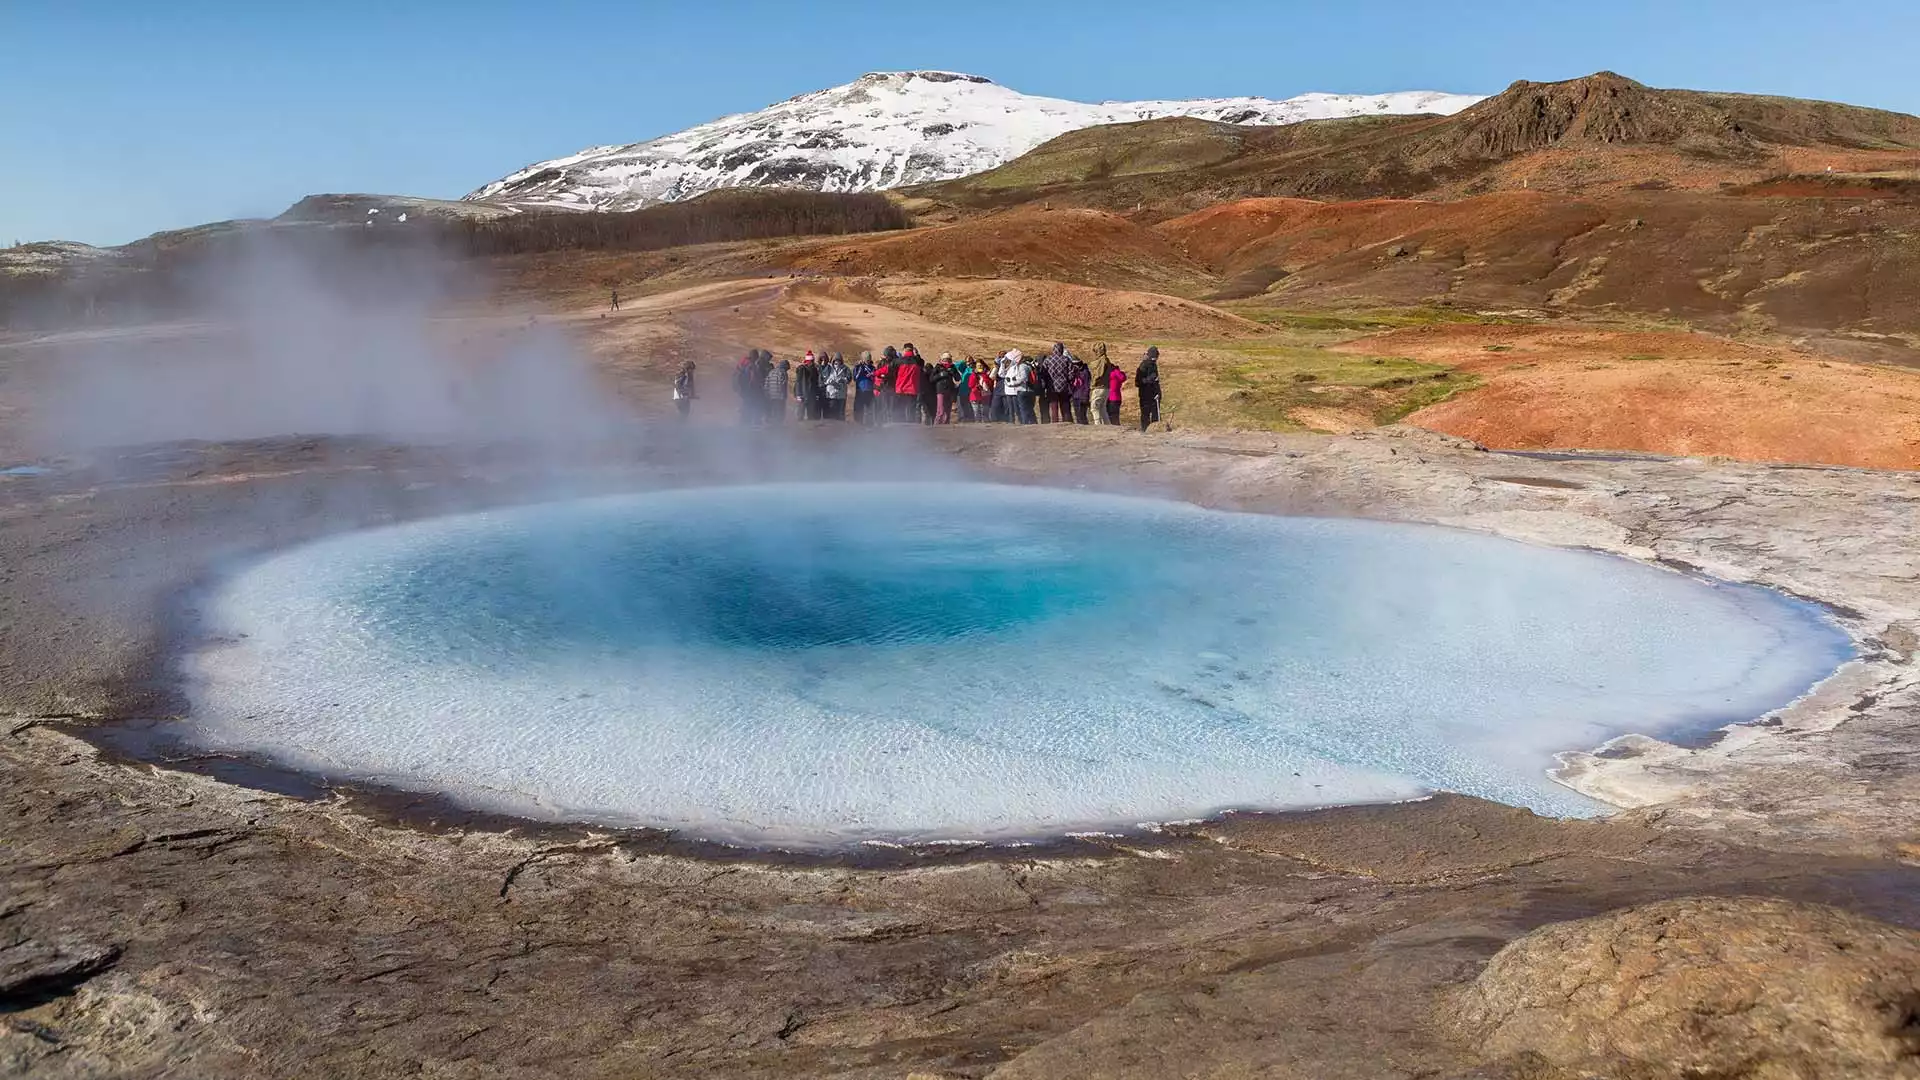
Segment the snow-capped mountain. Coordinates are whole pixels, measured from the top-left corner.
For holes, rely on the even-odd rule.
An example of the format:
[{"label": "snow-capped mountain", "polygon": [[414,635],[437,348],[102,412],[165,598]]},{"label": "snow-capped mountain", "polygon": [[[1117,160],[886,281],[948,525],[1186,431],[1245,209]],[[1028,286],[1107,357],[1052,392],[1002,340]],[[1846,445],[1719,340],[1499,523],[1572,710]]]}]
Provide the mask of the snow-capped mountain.
[{"label": "snow-capped mountain", "polygon": [[1237,124],[1279,125],[1308,120],[1378,114],[1451,114],[1482,100],[1475,96],[1419,91],[1369,95],[1309,94],[1289,99],[1237,98],[1090,104],[1023,94],[974,75],[918,70],[868,74],[847,85],[801,95],[756,112],[730,116],[643,143],[596,147],[528,167],[465,196],[469,200],[516,206],[620,211],[687,198],[725,187],[791,187],[830,191],[864,191],[955,178],[998,166],[1059,135],[1088,126],[1184,115]]}]

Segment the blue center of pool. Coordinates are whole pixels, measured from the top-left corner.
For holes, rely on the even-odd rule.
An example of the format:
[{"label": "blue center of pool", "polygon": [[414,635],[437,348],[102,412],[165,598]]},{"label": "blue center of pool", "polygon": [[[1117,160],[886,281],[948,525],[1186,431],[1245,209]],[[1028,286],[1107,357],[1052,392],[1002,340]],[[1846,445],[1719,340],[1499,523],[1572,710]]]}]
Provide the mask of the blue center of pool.
[{"label": "blue center of pool", "polygon": [[1449,789],[1566,815],[1600,808],[1547,777],[1554,752],[1590,748],[1616,734],[1689,732],[1758,716],[1791,701],[1850,654],[1845,636],[1815,609],[1771,592],[1707,582],[1615,558],[1430,527],[1221,513],[1172,502],[946,482],[915,485],[826,484],[704,489],[526,507],[351,534],[273,556],[217,589],[208,616],[224,642],[191,660],[198,739],[332,773],[449,792],[479,805],[540,816],[666,826],[720,839],[788,845],[1023,837],[1200,816],[1235,807],[1274,809],[1396,799]]},{"label": "blue center of pool", "polygon": [[1068,517],[1037,531],[1040,519],[1005,528],[926,515],[924,520],[889,520],[881,527],[850,519],[832,506],[787,508],[777,522],[764,519],[751,504],[720,504],[675,522],[615,513],[580,522],[561,517],[465,542],[454,557],[421,558],[364,588],[358,601],[398,638],[427,651],[452,642],[514,650],[566,650],[586,644],[598,649],[691,642],[751,650],[903,645],[967,639],[1112,603],[1137,571],[1126,559],[1088,558],[1105,544],[1149,542],[1142,529]]}]

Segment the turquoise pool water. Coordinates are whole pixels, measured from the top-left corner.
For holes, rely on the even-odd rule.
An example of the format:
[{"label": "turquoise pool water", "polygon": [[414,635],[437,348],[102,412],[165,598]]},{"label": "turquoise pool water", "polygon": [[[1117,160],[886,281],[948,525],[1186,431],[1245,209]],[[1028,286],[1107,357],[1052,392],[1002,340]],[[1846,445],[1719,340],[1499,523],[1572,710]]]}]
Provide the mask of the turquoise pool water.
[{"label": "turquoise pool water", "polygon": [[216,589],[206,615],[218,642],[189,659],[196,741],[331,774],[448,793],[479,806],[543,817],[664,826],[731,842],[811,847],[857,842],[1029,838],[1208,815],[1231,807],[1276,809],[1399,799],[1449,789],[1570,816],[1602,809],[1547,777],[1553,756],[1626,732],[1692,732],[1760,715],[1792,700],[1850,655],[1847,637],[1812,607],[1764,590],[1711,583],[1616,558],[1425,526],[1220,513],[1172,502],[978,484],[785,485],[691,490],[525,507],[349,534],[275,555]]}]

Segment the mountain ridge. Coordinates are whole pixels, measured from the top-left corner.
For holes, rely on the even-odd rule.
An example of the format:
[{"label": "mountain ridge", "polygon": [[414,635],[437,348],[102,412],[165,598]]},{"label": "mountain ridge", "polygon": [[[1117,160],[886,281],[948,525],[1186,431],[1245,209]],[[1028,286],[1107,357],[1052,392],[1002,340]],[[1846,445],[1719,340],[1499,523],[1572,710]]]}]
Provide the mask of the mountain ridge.
[{"label": "mountain ridge", "polygon": [[1920,117],[1836,103],[1742,94],[1652,88],[1609,71],[1580,78],[1549,83],[1521,81],[1450,116],[1320,119],[1279,128],[1211,126],[1163,119],[1082,129],[1065,134],[994,170],[911,189],[910,193],[965,207],[988,208],[1046,199],[1118,210],[1152,206],[1177,213],[1239,198],[1276,196],[1351,199],[1379,197],[1457,198],[1518,187],[1571,192],[1658,188],[1710,191],[1758,183],[1769,176],[1814,171],[1838,173],[1920,169]]},{"label": "mountain ridge", "polygon": [[1370,95],[1307,94],[1280,100],[1252,97],[1088,103],[1024,94],[974,74],[931,71],[871,72],[849,83],[798,95],[753,112],[735,114],[643,142],[599,145],[525,167],[468,194],[465,201],[507,206],[587,210],[622,210],[684,199],[725,187],[792,187],[828,191],[869,191],[951,179],[995,167],[1060,134],[1097,124],[1186,115],[1236,125],[1275,125],[1341,116],[1452,113],[1481,100],[1476,96],[1422,90]]}]

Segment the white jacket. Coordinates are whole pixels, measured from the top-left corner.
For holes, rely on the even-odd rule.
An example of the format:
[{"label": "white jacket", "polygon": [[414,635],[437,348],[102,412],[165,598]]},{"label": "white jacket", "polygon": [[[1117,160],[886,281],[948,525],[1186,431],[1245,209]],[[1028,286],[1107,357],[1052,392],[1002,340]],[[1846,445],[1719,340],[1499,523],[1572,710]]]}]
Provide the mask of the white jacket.
[{"label": "white jacket", "polygon": [[1000,377],[1000,385],[1003,393],[1007,396],[1017,396],[1028,391],[1031,375],[1031,367],[1017,349],[1008,354],[1008,362]]},{"label": "white jacket", "polygon": [[834,400],[846,397],[847,387],[852,377],[851,370],[842,362],[830,362],[822,369],[820,377],[822,392],[827,399]]}]

